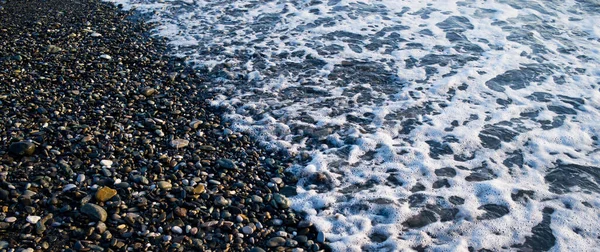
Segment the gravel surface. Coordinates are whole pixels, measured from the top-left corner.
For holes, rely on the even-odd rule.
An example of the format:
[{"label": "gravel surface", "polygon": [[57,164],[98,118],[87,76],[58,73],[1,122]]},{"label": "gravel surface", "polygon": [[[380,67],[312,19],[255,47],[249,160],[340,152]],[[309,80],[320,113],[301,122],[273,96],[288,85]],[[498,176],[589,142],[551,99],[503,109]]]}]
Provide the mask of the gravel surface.
[{"label": "gravel surface", "polygon": [[148,37],[151,25],[138,22],[134,14],[119,11],[113,6],[91,0],[48,0],[20,1],[0,1],[0,181],[0,251],[270,251],[327,251],[326,238],[298,213],[291,210],[289,197],[295,194],[296,179],[283,171],[292,161],[261,149],[246,135],[232,131],[220,119],[219,112],[208,106],[204,100],[212,94],[206,93],[204,84],[209,77],[186,68],[180,59],[165,56],[168,49],[162,39]]}]

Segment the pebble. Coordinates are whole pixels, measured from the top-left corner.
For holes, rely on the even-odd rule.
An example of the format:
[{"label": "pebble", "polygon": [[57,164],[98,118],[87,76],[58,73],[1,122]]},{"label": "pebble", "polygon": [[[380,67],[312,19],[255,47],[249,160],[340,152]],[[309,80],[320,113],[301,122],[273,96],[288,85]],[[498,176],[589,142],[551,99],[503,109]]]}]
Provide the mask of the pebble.
[{"label": "pebble", "polygon": [[198,184],[195,188],[194,186],[193,193],[197,195],[199,194],[202,194],[205,190],[205,186],[202,184]]},{"label": "pebble", "polygon": [[99,56],[101,57],[99,58],[107,60],[111,60],[113,58],[109,55],[107,54],[103,54]]},{"label": "pebble", "polygon": [[280,194],[276,193],[277,194],[273,194],[273,198],[279,208],[286,209],[290,207],[291,205],[291,201],[284,196]]},{"label": "pebble", "polygon": [[81,207],[80,211],[85,214],[87,215],[91,218],[96,221],[100,221],[105,222],[107,218],[107,213],[105,209],[95,204],[90,203],[86,203]]},{"label": "pebble", "polygon": [[92,37],[97,38],[98,37],[102,37],[102,35],[100,33],[94,32],[89,35]]},{"label": "pebble", "polygon": [[248,226],[244,226],[242,229],[242,231],[243,233],[248,235],[253,233],[254,231],[254,229],[252,227]]},{"label": "pebble", "polygon": [[217,196],[214,201],[214,203],[218,206],[225,206],[229,204],[229,201],[225,198],[222,196]]},{"label": "pebble", "polygon": [[17,142],[10,144],[9,149],[9,153],[20,156],[28,156],[32,155],[35,151],[35,146],[33,143],[26,141],[20,141],[22,142]]},{"label": "pebble", "polygon": [[78,174],[77,178],[76,179],[77,182],[80,183],[84,182],[86,177],[84,174]]},{"label": "pebble", "polygon": [[26,221],[32,224],[36,224],[41,218],[40,216],[36,216],[32,215],[33,216],[28,216],[26,219]]},{"label": "pebble", "polygon": [[232,160],[228,159],[219,159],[217,162],[218,165],[223,168],[231,170],[236,169],[237,169],[237,166]]},{"label": "pebble", "polygon": [[198,129],[200,126],[201,125],[203,124],[203,121],[199,120],[195,120],[191,122],[190,122],[189,126],[194,129]]},{"label": "pebble", "polygon": [[95,195],[96,200],[100,202],[104,202],[110,199],[116,195],[117,195],[117,191],[114,189],[107,187],[103,187],[97,191]]},{"label": "pebble", "polygon": [[316,241],[320,243],[326,242],[325,241],[325,234],[322,232],[318,232]]},{"label": "pebble", "polygon": [[66,192],[76,188],[78,187],[74,184],[68,184],[66,185],[65,185],[62,191],[62,192]]},{"label": "pebble", "polygon": [[171,139],[170,145],[174,148],[178,148],[176,149],[183,148],[189,145],[189,141],[184,139],[174,139],[172,141]]},{"label": "pebble", "polygon": [[269,239],[267,243],[267,246],[270,247],[277,247],[285,245],[286,241],[284,238],[280,237],[274,237],[270,239]]},{"label": "pebble", "polygon": [[15,222],[17,219],[16,217],[8,217],[4,219],[4,222],[11,223]]},{"label": "pebble", "polygon": [[111,167],[113,163],[113,161],[109,160],[101,160],[100,163],[102,166],[107,167]]},{"label": "pebble", "polygon": [[177,234],[182,234],[183,232],[182,228],[178,226],[173,226],[172,229],[173,232]]},{"label": "pebble", "polygon": [[159,181],[157,184],[158,187],[163,190],[170,190],[172,188],[172,184],[166,181]]}]

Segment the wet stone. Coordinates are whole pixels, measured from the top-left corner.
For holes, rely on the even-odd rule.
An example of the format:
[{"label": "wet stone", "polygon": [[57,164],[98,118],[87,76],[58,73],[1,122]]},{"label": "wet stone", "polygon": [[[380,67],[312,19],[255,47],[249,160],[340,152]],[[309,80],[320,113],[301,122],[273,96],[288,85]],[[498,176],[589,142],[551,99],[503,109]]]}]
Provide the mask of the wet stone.
[{"label": "wet stone", "polygon": [[83,213],[87,215],[94,220],[99,221],[105,222],[107,218],[107,213],[105,209],[95,204],[89,203],[82,205],[80,211]]},{"label": "wet stone", "polygon": [[19,142],[13,143],[9,146],[9,152],[12,154],[20,156],[28,156],[32,155],[35,151],[35,144],[32,143],[27,141],[23,141]]},{"label": "wet stone", "polygon": [[281,237],[273,237],[267,241],[267,246],[270,247],[276,247],[285,245],[286,241],[286,239]]},{"label": "wet stone", "polygon": [[443,177],[452,177],[456,176],[457,173],[455,169],[450,167],[444,167],[446,168],[442,168],[435,170],[435,174],[438,176]]},{"label": "wet stone", "polygon": [[225,169],[234,170],[232,169],[237,169],[237,166],[232,160],[228,159],[219,159],[217,162],[217,164],[221,167]]},{"label": "wet stone", "polygon": [[493,204],[485,204],[487,205],[483,205],[477,209],[483,210],[486,212],[477,218],[477,219],[482,220],[496,219],[501,217],[509,213],[509,209],[505,206]]},{"label": "wet stone", "polygon": [[183,148],[189,145],[189,141],[184,139],[174,139],[170,141],[170,145],[174,148],[180,149],[178,148]]},{"label": "wet stone", "polygon": [[406,220],[403,224],[411,228],[418,228],[423,227],[437,221],[437,219],[434,212],[427,210],[423,210],[422,212]]},{"label": "wet stone", "polygon": [[275,194],[274,193],[273,198],[278,207],[285,209],[289,208],[291,205],[291,201],[284,196],[280,194]]}]

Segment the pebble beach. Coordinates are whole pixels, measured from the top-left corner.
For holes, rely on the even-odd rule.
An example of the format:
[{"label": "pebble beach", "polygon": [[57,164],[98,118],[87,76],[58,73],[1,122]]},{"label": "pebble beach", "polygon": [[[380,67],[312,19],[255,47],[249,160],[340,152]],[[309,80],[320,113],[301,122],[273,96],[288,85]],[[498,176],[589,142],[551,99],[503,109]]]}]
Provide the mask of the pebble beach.
[{"label": "pebble beach", "polygon": [[317,231],[312,222],[290,208],[290,197],[295,196],[297,179],[286,171],[293,159],[262,149],[248,135],[234,131],[221,118],[221,112],[205,102],[213,95],[206,87],[207,76],[186,67],[183,59],[166,56],[169,49],[164,39],[149,36],[152,24],[144,23],[132,12],[123,12],[113,5],[93,0],[47,0],[17,1],[0,1],[0,154],[0,251],[329,251],[325,235]]}]

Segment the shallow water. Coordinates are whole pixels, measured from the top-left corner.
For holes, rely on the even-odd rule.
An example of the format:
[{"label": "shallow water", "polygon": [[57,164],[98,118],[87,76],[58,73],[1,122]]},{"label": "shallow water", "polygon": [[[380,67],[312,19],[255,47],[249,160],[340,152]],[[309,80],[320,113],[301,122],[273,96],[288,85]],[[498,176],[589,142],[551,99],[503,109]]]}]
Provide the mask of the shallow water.
[{"label": "shallow water", "polygon": [[530,1],[508,0],[482,1],[407,1],[391,0],[369,1],[340,0],[318,1],[177,1],[109,0],[142,11],[158,25],[154,33],[168,38],[175,54],[215,77],[207,84],[218,94],[211,103],[226,109],[226,116],[237,130],[253,133],[265,147],[278,149],[297,157],[298,163],[289,170],[301,179],[292,206],[309,217],[338,251],[392,251],[410,249],[439,251],[496,250],[541,250],[590,251],[600,247],[600,141],[600,95],[599,91],[600,5],[595,1]]}]

